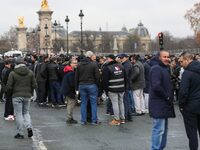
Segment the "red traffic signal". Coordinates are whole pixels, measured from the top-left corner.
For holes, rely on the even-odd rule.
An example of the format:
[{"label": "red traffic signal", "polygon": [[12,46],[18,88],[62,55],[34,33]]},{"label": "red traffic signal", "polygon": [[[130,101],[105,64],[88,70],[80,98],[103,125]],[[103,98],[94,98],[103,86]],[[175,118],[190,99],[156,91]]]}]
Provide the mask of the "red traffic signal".
[{"label": "red traffic signal", "polygon": [[158,32],[159,44],[159,45],[163,45],[163,33],[161,31],[159,34]]}]

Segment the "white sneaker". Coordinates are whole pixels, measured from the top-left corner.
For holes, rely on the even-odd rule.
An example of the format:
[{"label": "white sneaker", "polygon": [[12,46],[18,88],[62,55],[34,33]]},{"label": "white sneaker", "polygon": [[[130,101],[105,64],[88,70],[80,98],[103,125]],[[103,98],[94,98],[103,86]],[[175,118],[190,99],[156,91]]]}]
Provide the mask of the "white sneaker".
[{"label": "white sneaker", "polygon": [[15,120],[14,116],[12,115],[8,115],[10,116],[10,120],[13,121]]},{"label": "white sneaker", "polygon": [[8,115],[10,116],[3,118],[7,121],[14,121],[15,119],[13,115]]}]

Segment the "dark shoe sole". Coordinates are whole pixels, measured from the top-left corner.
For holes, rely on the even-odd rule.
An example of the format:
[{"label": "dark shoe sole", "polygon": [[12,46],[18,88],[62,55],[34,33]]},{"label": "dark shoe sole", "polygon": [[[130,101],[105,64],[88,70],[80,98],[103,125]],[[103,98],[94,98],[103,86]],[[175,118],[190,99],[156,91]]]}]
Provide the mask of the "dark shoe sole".
[{"label": "dark shoe sole", "polygon": [[19,133],[13,137],[16,139],[24,139],[24,136],[19,134]]},{"label": "dark shoe sole", "polygon": [[28,135],[28,137],[32,137],[33,136],[33,132],[31,128],[29,128],[27,129]]}]

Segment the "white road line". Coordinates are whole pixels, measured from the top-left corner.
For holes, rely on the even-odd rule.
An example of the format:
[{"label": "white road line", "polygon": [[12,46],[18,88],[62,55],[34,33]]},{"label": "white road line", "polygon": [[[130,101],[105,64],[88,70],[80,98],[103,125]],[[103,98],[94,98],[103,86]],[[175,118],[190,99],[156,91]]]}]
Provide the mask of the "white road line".
[{"label": "white road line", "polygon": [[32,138],[33,142],[33,147],[32,145],[33,149],[34,150],[47,150],[47,148],[44,144],[43,142],[43,138],[41,134],[40,135],[40,130],[35,128],[34,127],[33,132],[34,134]]}]

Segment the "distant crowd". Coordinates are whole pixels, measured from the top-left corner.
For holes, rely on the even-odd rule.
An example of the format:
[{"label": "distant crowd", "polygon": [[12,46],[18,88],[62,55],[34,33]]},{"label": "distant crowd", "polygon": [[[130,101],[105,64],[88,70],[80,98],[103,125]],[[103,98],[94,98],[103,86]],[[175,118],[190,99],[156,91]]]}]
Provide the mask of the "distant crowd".
[{"label": "distant crowd", "polygon": [[[106,56],[97,56],[92,51],[88,51],[83,55],[78,56],[54,55],[50,56],[46,55],[28,54],[24,57],[10,58],[12,57],[5,57],[0,60],[1,87],[0,100],[5,103],[5,111],[4,116],[5,120],[16,120],[17,124],[17,133],[15,138],[24,138],[23,127],[24,121],[26,122],[25,126],[29,137],[33,136],[31,121],[29,113],[30,101],[32,100],[42,107],[67,107],[66,123],[73,124],[78,122],[73,116],[73,110],[76,105],[80,105],[81,115],[80,123],[83,125],[90,123],[93,125],[97,125],[101,124],[101,120],[99,120],[97,110],[98,105],[105,101],[106,115],[110,115],[114,118],[108,123],[111,125],[119,125],[132,122],[132,116],[141,116],[147,113],[153,118],[152,141],[151,150],[160,150],[165,148],[166,144],[168,118],[175,117],[173,104],[178,102],[182,111],[188,103],[191,91],[185,80],[184,74],[187,70],[188,65],[192,62],[200,62],[200,54],[193,55],[188,53],[184,53],[179,56],[170,56],[167,51],[161,51],[154,55],[148,55],[142,56],[134,54],[130,55],[123,53],[116,55],[110,54]],[[191,135],[190,127],[187,123],[188,116],[183,113],[184,121],[186,127],[186,131],[191,144],[194,139]],[[200,105],[200,95],[197,91],[193,98],[197,97],[196,104]],[[188,90],[189,88],[189,93],[183,93]],[[184,62],[185,58],[189,60]],[[196,83],[200,82],[197,79]]]}]

